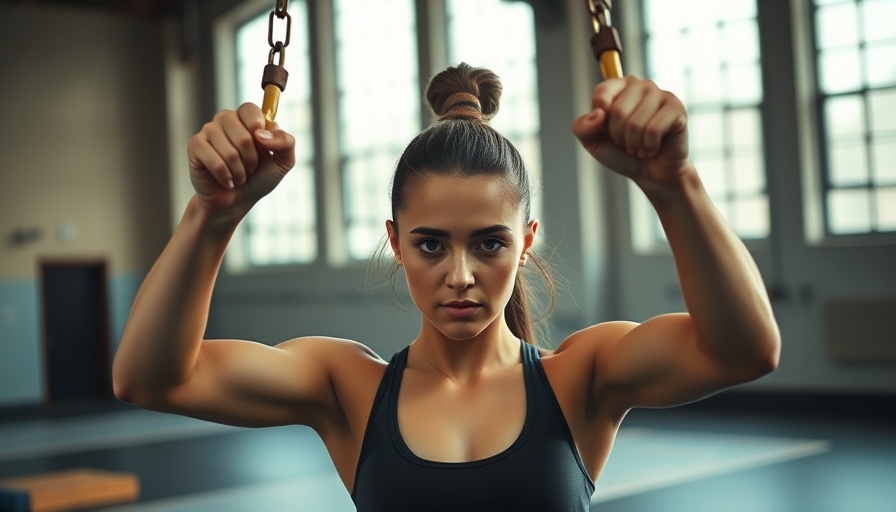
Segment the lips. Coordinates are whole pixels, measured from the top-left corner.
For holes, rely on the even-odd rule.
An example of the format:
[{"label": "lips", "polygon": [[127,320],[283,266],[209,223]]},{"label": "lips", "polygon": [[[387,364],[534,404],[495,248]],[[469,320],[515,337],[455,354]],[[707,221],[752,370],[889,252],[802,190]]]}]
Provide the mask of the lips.
[{"label": "lips", "polygon": [[451,301],[443,304],[442,307],[449,315],[455,318],[466,318],[472,316],[482,308],[482,304],[468,300],[464,300],[462,301]]}]

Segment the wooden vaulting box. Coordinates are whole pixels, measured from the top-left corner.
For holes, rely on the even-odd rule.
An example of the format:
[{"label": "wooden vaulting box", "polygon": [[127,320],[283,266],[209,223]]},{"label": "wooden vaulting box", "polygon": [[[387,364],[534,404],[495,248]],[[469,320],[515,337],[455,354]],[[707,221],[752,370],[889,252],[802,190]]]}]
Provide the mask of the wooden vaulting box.
[{"label": "wooden vaulting box", "polygon": [[0,480],[0,512],[52,512],[134,501],[139,497],[139,479],[135,474],[110,472],[84,468]]}]

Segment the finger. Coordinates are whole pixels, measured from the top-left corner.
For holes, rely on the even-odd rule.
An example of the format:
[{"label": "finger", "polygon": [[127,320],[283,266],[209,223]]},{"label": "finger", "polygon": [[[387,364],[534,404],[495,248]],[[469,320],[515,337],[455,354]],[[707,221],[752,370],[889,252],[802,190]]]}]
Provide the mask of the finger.
[{"label": "finger", "polygon": [[647,87],[644,95],[638,104],[634,107],[634,111],[629,114],[624,126],[624,146],[629,154],[643,158],[647,152],[645,146],[645,131],[649,123],[663,106],[664,96],[661,90],[655,87]]},{"label": "finger", "polygon": [[234,116],[233,122],[228,122],[223,125],[224,132],[232,147],[238,152],[241,165],[242,173],[238,172],[239,168],[235,168],[234,178],[237,185],[242,185],[245,181],[248,175],[253,174],[258,164],[258,154],[254,140],[250,131]]},{"label": "finger", "polygon": [[[211,145],[225,163],[230,180],[237,185],[245,182],[246,172],[239,150],[233,144],[225,131],[225,127],[228,123],[228,114],[222,113],[216,116],[215,121],[208,128],[206,135]],[[230,122],[235,121],[235,116],[231,116]]]},{"label": "finger", "polygon": [[592,110],[599,109],[608,110],[611,106],[616,98],[628,85],[628,79],[616,78],[612,78],[603,81],[593,88],[592,95]]},{"label": "finger", "polygon": [[642,83],[632,83],[617,95],[612,105],[609,109],[609,118],[607,128],[611,140],[618,146],[633,154],[633,148],[628,144],[627,137],[627,131],[629,122],[632,115],[642,102],[644,98],[648,93],[648,88]]},{"label": "finger", "polygon": [[681,133],[686,130],[687,120],[686,112],[682,104],[669,94],[665,99],[662,106],[648,122],[645,127],[643,146],[649,157],[655,156],[661,149],[664,140],[668,135]]},{"label": "finger", "polygon": [[265,121],[264,116],[260,108],[256,105],[250,102],[242,104],[238,109],[237,114],[243,125],[250,133],[254,133],[256,130],[265,128]]},{"label": "finger", "polygon": [[192,169],[200,173],[205,172],[209,174],[213,180],[223,187],[229,189],[233,188],[234,184],[227,165],[209,141],[207,137],[208,124],[200,132],[191,138],[188,144],[189,163]]}]

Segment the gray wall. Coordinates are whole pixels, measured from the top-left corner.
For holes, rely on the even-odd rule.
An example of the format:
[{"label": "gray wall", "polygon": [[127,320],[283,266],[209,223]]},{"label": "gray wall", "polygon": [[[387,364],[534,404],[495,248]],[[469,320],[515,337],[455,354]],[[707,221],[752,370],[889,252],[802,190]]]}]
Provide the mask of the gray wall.
[{"label": "gray wall", "polygon": [[[40,402],[43,398],[43,363],[38,264],[41,259],[106,259],[109,271],[110,327],[112,339],[117,342],[138,284],[167,239],[169,222],[164,73],[161,24],[112,14],[6,2],[0,4],[0,111],[4,116],[0,129],[0,345],[0,406]],[[35,241],[15,245],[9,237],[20,227],[38,227],[43,235]],[[73,229],[70,237],[58,236],[63,228]]]}]

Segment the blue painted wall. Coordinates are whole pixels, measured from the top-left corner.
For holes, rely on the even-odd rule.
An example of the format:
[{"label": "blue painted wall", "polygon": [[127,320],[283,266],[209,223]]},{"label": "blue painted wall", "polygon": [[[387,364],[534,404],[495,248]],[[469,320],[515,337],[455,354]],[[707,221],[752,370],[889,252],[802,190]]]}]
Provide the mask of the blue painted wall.
[{"label": "blue painted wall", "polygon": [[[42,404],[44,394],[42,314],[40,310],[39,279],[0,279],[0,407],[12,407]],[[117,347],[133,301],[144,275],[127,274],[110,276],[108,281],[110,350],[114,353]]]}]

